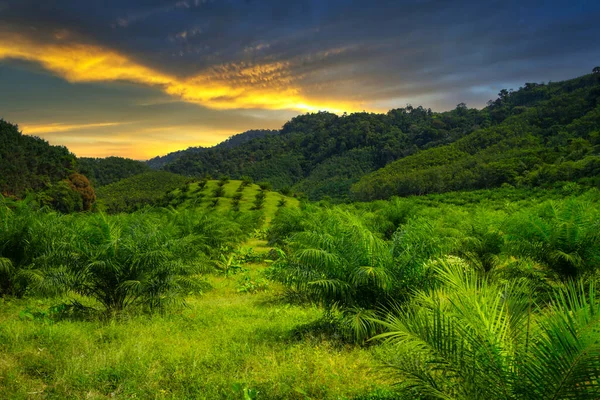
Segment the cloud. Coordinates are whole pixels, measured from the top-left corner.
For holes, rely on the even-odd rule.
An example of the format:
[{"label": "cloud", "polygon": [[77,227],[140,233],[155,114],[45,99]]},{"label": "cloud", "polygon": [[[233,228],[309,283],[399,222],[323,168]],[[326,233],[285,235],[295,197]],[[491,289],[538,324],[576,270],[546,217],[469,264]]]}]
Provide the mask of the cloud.
[{"label": "cloud", "polygon": [[9,39],[0,44],[0,59],[11,58],[37,62],[47,69],[71,82],[99,82],[126,81],[160,88],[166,93],[186,101],[217,109],[243,109],[248,108],[271,109],[291,109],[304,111],[327,110],[337,111],[356,110],[358,106],[349,102],[328,103],[324,102],[315,103],[301,94],[301,90],[294,85],[296,77],[291,75],[289,64],[280,62],[260,64],[241,63],[216,66],[189,78],[180,78],[145,66],[113,50],[94,45],[64,42],[60,40],[56,43],[37,43],[20,34],[9,34]]},{"label": "cloud", "polygon": [[124,124],[120,122],[106,122],[104,123],[97,123],[75,124],[56,123],[44,124],[24,125],[20,127],[24,133],[31,135],[49,134],[63,132],[80,131],[95,128],[112,127]]},{"label": "cloud", "polygon": [[[299,112],[322,110],[341,111],[384,111],[410,103],[445,111],[464,101],[470,106],[481,107],[502,88],[516,88],[525,82],[556,81],[588,73],[600,57],[597,39],[600,35],[600,2],[588,0],[329,0],[125,0],[79,1],[0,0],[0,60],[26,60],[17,67],[32,71],[31,63],[72,84],[37,78],[35,74],[20,76],[21,82],[10,82],[11,76],[0,75],[0,90],[12,90],[10,99],[0,100],[0,109],[26,126],[77,125],[145,119],[165,132],[171,125],[191,135],[218,141],[222,136],[252,128],[275,127]],[[132,135],[131,144],[124,140],[109,148],[139,153],[136,147],[149,133],[143,126],[132,123],[126,126],[110,126],[55,132],[52,139],[76,134],[90,138],[100,131],[107,136]],[[156,135],[153,149],[145,148],[144,152],[164,152]],[[173,135],[165,133],[162,144],[167,143]]]}]

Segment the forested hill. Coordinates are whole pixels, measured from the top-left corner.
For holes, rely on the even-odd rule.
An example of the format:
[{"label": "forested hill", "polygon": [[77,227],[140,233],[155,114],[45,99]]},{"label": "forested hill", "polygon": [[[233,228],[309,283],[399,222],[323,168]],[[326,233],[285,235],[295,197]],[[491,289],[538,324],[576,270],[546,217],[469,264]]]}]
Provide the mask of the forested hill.
[{"label": "forested hill", "polygon": [[145,162],[119,157],[93,158],[87,158],[83,157],[78,159],[79,168],[80,172],[88,177],[95,187],[104,186],[135,175],[151,171],[151,169]]},{"label": "forested hill", "polygon": [[438,114],[421,107],[409,107],[390,111],[386,114],[358,113],[341,116],[325,112],[297,116],[283,126],[280,135],[268,135],[233,147],[219,146],[199,152],[185,154],[176,161],[163,167],[168,171],[191,176],[213,176],[228,175],[234,178],[249,176],[256,180],[268,180],[278,189],[294,186],[295,190],[307,194],[312,200],[327,196],[343,199],[348,195],[350,186],[363,175],[382,167],[393,160],[415,153],[420,149],[433,147],[449,143],[483,126],[488,126],[494,123],[487,113],[461,105],[452,111]]},{"label": "forested hill", "polygon": [[[257,138],[233,147],[216,147],[186,154],[164,167],[168,171],[191,176],[224,175],[236,178],[246,175],[256,180],[268,180],[278,189],[288,187],[305,194],[312,200],[328,196],[335,199],[368,199],[402,195],[497,186],[503,183],[538,185],[558,180],[581,179],[593,176],[595,147],[594,130],[575,133],[572,123],[597,125],[592,112],[598,103],[599,89],[598,74],[590,74],[573,80],[546,84],[527,83],[517,91],[501,90],[499,97],[482,110],[470,109],[461,103],[452,111],[437,113],[421,107],[408,107],[392,110],[385,114],[359,113],[341,116],[324,112],[299,116],[285,124],[280,134]],[[374,173],[389,164],[387,169]]]},{"label": "forested hill", "polygon": [[[231,148],[248,142],[253,139],[263,137],[269,135],[274,135],[280,132],[276,130],[250,130],[248,131],[234,135],[213,147],[216,148]],[[177,161],[181,157],[192,154],[202,152],[211,148],[201,147],[189,147],[191,148],[170,153],[164,156],[157,156],[145,162],[151,169],[159,169],[170,163]]]},{"label": "forested hill", "polygon": [[17,126],[0,119],[0,194],[21,197],[29,190],[38,190],[45,189],[49,184],[65,179],[75,171],[77,164],[75,156],[64,146],[51,146],[45,140],[32,136],[22,135]]},{"label": "forested hill", "polygon": [[49,198],[56,195],[64,196],[68,191],[56,194],[56,190],[71,187],[73,174],[80,173],[89,178],[93,186],[103,186],[137,174],[150,171],[149,167],[143,162],[118,157],[98,158],[78,158],[65,147],[61,146],[53,146],[44,140],[37,137],[22,134],[16,125],[0,119],[0,194],[6,196],[23,197],[28,191],[45,193],[44,198]]},{"label": "forested hill", "polygon": [[600,181],[600,72],[563,82],[544,85],[527,84],[516,92],[501,91],[499,99],[490,103],[485,112],[502,123],[477,130],[449,145],[425,150],[392,163],[382,169],[363,177],[352,189],[355,198],[362,200],[384,199],[396,195],[400,196],[497,187],[504,184],[528,186],[549,186],[574,181],[590,185],[598,185]]}]

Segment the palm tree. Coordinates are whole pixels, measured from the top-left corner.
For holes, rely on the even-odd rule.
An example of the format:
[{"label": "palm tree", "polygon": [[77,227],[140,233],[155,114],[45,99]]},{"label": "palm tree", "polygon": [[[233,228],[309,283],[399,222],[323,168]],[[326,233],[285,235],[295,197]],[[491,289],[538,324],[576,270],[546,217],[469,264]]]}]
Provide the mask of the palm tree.
[{"label": "palm tree", "polygon": [[519,255],[532,258],[545,265],[564,279],[570,279],[592,271],[600,262],[600,219],[593,207],[581,201],[573,200],[568,200],[563,202],[551,202],[540,208],[538,213],[528,213],[519,217],[510,227],[508,237],[509,245],[513,252]]},{"label": "palm tree", "polygon": [[350,336],[357,341],[363,341],[375,332],[371,319],[377,306],[386,303],[393,285],[388,269],[392,262],[392,254],[386,243],[366,228],[360,217],[337,209],[331,209],[324,212],[312,221],[315,225],[311,229],[293,235],[289,244],[292,250],[288,257],[282,258],[275,263],[273,277],[286,285],[288,290],[324,307],[326,314],[341,313],[341,322]]},{"label": "palm tree", "polygon": [[38,265],[39,259],[44,255],[57,239],[65,234],[65,226],[64,222],[66,218],[56,213],[35,211],[34,204],[27,200],[8,205],[0,201],[0,296],[8,295],[21,297],[39,285],[42,279],[42,272]]},{"label": "palm tree", "polygon": [[395,357],[388,365],[398,378],[400,393],[408,398],[481,400],[510,399],[596,399],[600,397],[600,343],[599,339],[600,319],[600,304],[593,284],[571,283],[555,292],[550,303],[546,305],[536,305],[532,291],[524,280],[501,283],[495,282],[476,272],[460,259],[451,258],[433,265],[442,286],[435,290],[418,292],[410,306],[396,310],[381,322],[389,331],[376,337],[394,344]]},{"label": "palm tree", "polygon": [[95,299],[102,305],[108,314],[114,314],[133,306],[139,306],[151,311],[164,309],[167,305],[182,301],[181,295],[193,291],[202,290],[203,284],[193,275],[199,270],[197,264],[190,259],[195,252],[192,238],[179,238],[169,235],[167,229],[150,216],[138,213],[128,216],[108,217],[104,215],[95,215],[77,220],[77,225],[70,235],[65,237],[61,243],[54,246],[45,258],[45,287],[72,292]]}]

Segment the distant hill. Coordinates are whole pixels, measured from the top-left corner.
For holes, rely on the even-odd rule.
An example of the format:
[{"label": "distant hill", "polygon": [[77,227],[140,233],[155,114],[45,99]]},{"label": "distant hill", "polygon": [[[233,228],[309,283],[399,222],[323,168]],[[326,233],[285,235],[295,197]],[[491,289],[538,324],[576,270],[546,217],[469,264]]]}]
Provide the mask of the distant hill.
[{"label": "distant hill", "polygon": [[[234,135],[213,147],[212,148],[232,148],[248,142],[253,139],[263,137],[269,135],[274,135],[280,132],[276,130],[251,130]],[[166,165],[174,162],[186,155],[203,152],[211,148],[203,147],[189,147],[191,148],[170,153],[164,156],[157,156],[145,162],[152,169],[160,169]]]},{"label": "distant hill", "polygon": [[[233,180],[249,177],[256,181],[269,181],[275,189],[288,190],[305,195],[312,200],[330,198],[335,201],[382,199],[397,196],[491,188],[503,185],[524,186],[552,186],[574,181],[586,185],[600,185],[600,71],[571,80],[545,84],[527,83],[516,91],[504,90],[482,110],[472,109],[461,103],[454,110],[438,113],[425,108],[408,106],[381,114],[363,112],[340,116],[325,112],[297,116],[285,124],[281,130],[255,130],[236,135],[211,148],[192,148],[150,160],[146,164],[117,157],[78,160],[64,147],[50,145],[42,139],[21,135],[16,126],[0,119],[0,194],[22,196],[29,190],[40,191],[79,171],[88,176],[96,186],[121,184],[99,192],[98,198],[113,201],[114,209],[123,210],[143,204],[146,197],[152,201],[186,181],[185,176],[193,178],[230,176]],[[128,195],[132,187],[131,204],[117,204],[115,198]],[[147,175],[150,168],[158,168],[175,175]],[[158,194],[141,194],[157,187]],[[121,192],[111,200],[111,190]],[[140,173],[143,177],[126,181]]]},{"label": "distant hill", "polygon": [[[408,107],[392,110],[385,114],[361,113],[339,116],[325,112],[297,116],[285,124],[279,135],[270,135],[253,139],[233,147],[218,146],[198,152],[189,152],[162,167],[167,171],[195,177],[228,175],[233,178],[250,177],[271,182],[275,188],[287,188],[303,193],[313,200],[328,197],[339,200],[382,198],[397,195],[427,193],[465,188],[493,187],[504,183],[534,185],[574,178],[591,184],[596,170],[595,151],[596,142],[595,128],[580,128],[569,124],[595,126],[595,115],[585,116],[596,108],[599,88],[598,73],[563,82],[545,84],[527,83],[516,91],[504,90],[482,110],[472,109],[461,103],[454,110],[438,113],[422,107]],[[474,154],[488,148],[480,160]],[[591,158],[578,158],[578,150]],[[547,146],[557,147],[556,151],[544,151]],[[395,165],[375,174],[390,163]],[[508,168],[507,163],[519,164]]]},{"label": "distant hill", "polygon": [[500,123],[472,132],[451,144],[421,151],[415,154],[391,163],[384,168],[364,176],[352,188],[353,195],[360,200],[383,199],[396,196],[491,188],[505,184],[519,186],[545,187],[574,181],[589,185],[600,185],[600,73],[563,82],[546,84],[526,84],[524,88],[514,92],[502,91],[499,98],[488,106],[485,111]]},{"label": "distant hill", "polygon": [[96,187],[104,186],[128,177],[142,173],[151,171],[151,168],[143,162],[121,157],[109,157],[105,158],[78,158],[79,171],[86,176],[92,183]]},{"label": "distant hill", "polygon": [[493,123],[486,112],[461,106],[455,110],[444,113],[433,113],[430,109],[409,107],[390,111],[386,114],[358,113],[341,116],[326,112],[298,116],[285,124],[279,135],[270,135],[254,139],[234,147],[215,147],[201,152],[185,154],[174,162],[166,165],[164,169],[176,173],[198,177],[208,175],[216,177],[227,175],[237,179],[247,175],[257,181],[266,180],[272,183],[276,189],[292,188],[296,191],[305,193],[310,199],[319,199],[328,196],[339,199],[348,198],[350,186],[363,176],[397,159],[414,153],[421,149],[447,144],[483,126],[489,126]]},{"label": "distant hill", "polygon": [[44,140],[37,137],[22,135],[17,126],[0,118],[0,194],[21,197],[29,190],[37,191],[42,190],[52,184],[67,178],[76,171],[77,167],[76,157],[64,146],[51,146]]}]

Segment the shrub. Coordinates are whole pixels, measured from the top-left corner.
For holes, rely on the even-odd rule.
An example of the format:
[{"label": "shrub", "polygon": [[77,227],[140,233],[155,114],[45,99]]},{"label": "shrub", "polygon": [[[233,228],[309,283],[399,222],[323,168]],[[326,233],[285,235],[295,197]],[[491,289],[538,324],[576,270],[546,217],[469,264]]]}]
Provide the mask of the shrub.
[{"label": "shrub", "polygon": [[266,195],[264,191],[261,191],[257,193],[255,197],[253,209],[255,210],[259,210],[263,208],[264,206]]},{"label": "shrub", "polygon": [[221,186],[217,186],[213,191],[213,196],[216,198],[222,197],[225,195],[225,191],[223,187]]},{"label": "shrub", "polygon": [[257,184],[263,192],[264,191],[268,191],[272,190],[272,184],[268,182],[264,181],[262,182],[258,182]]}]

